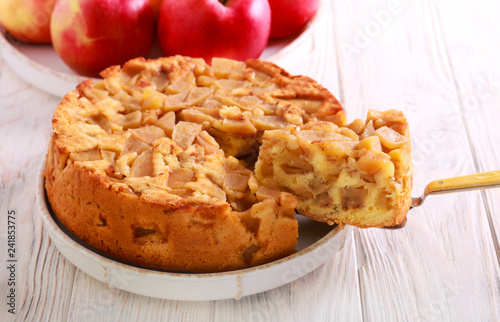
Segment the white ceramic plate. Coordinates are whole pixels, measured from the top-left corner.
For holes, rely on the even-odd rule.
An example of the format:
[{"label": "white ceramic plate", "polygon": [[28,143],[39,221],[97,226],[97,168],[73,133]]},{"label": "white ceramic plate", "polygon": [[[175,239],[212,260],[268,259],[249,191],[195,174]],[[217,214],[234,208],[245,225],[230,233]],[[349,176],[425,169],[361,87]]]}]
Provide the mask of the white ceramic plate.
[{"label": "white ceramic plate", "polygon": [[[8,65],[22,78],[27,82],[38,88],[58,97],[62,97],[87,78],[79,75],[72,71],[62,60],[57,54],[51,45],[41,45],[27,44],[19,41],[8,35],[4,29],[0,27],[0,53]],[[271,59],[307,32],[310,28],[315,19],[313,18],[301,35],[287,39],[270,41],[268,45],[260,57],[262,59]],[[156,44],[152,51],[150,58],[160,57],[162,54],[158,44]]]},{"label": "white ceramic plate", "polygon": [[44,167],[42,164],[37,187],[37,196],[38,212],[52,241],[62,254],[72,263],[84,272],[109,286],[142,295],[165,299],[176,300],[203,301],[225,299],[239,299],[243,297],[272,289],[289,283],[313,271],[342,249],[347,236],[352,233],[352,228],[348,226],[344,229],[313,221],[299,215],[299,236],[297,248],[297,252],[287,257],[267,264],[245,269],[227,272],[206,274],[178,273],[158,270],[147,269],[127,264],[113,259],[93,249],[86,245],[73,235],[61,224],[51,210],[46,197],[42,172]]}]

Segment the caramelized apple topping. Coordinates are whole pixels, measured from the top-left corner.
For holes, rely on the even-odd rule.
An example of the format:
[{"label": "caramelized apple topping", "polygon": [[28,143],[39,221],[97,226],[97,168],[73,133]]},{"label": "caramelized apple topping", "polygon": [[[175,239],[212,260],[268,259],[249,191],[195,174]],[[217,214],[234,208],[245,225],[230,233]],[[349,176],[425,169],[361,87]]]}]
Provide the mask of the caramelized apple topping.
[{"label": "caramelized apple topping", "polygon": [[[77,125],[78,133],[60,133],[64,138],[58,141],[71,143],[71,160],[90,167],[97,164],[113,184],[126,184],[130,193],[148,198],[161,191],[167,200],[181,197],[203,202],[225,199],[237,212],[248,211],[254,204],[271,198],[278,206],[292,212],[297,200],[292,194],[262,186],[252,171],[258,155],[262,137],[267,130],[284,130],[289,126],[304,126],[304,131],[298,136],[309,143],[319,140],[326,142],[353,141],[357,130],[339,129],[346,121],[340,105],[333,95],[309,78],[290,75],[275,65],[255,60],[245,62],[214,58],[210,67],[203,60],[177,56],[152,60],[134,59],[120,67],[114,65],[103,72],[103,80],[95,82],[87,81],[78,86],[74,99],[81,108],[78,114],[68,110],[67,120]],[[384,148],[403,143],[397,135],[389,119],[378,133],[379,139]],[[298,157],[280,167],[287,174],[308,173],[314,170],[306,158]],[[135,229],[136,238],[155,233],[154,229],[140,226]],[[258,225],[259,221],[242,216],[250,228]],[[297,145],[293,153],[299,155],[303,154]],[[399,159],[403,156],[394,154],[392,159]],[[322,127],[322,132],[315,131],[315,127]],[[305,124],[312,120],[315,125]],[[336,124],[330,123],[334,116]]]}]

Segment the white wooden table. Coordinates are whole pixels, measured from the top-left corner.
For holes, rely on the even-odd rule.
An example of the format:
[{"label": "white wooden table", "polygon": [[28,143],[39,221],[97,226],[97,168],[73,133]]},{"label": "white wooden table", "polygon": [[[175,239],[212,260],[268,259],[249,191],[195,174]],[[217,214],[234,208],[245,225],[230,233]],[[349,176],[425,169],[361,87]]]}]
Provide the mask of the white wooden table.
[{"label": "white wooden table", "polygon": [[[110,288],[86,275],[67,261],[51,243],[35,210],[36,177],[46,150],[53,112],[60,99],[34,88],[24,81],[0,57],[0,321],[340,321],[500,321],[500,189],[496,189],[429,197],[422,207],[411,210],[406,227],[401,230],[355,229],[343,248],[318,269],[298,280],[274,290],[236,300],[204,302],[178,302],[145,297]],[[324,0],[315,24],[287,49],[271,58],[291,73],[311,76],[331,90],[343,104],[349,119],[366,116],[367,109],[399,109],[404,111],[411,125],[415,170],[413,195],[420,195],[427,183],[436,179],[500,169],[500,2],[496,0],[390,0],[362,1]],[[9,278],[7,240],[8,213],[16,215],[16,315],[8,313]]]}]

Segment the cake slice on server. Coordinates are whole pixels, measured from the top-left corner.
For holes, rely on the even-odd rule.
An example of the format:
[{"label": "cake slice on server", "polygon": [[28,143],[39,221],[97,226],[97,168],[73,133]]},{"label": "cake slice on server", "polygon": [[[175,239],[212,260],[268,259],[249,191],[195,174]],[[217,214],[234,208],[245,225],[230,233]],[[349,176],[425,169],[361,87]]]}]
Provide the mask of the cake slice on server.
[{"label": "cake slice on server", "polygon": [[391,110],[383,112],[370,110],[365,121],[358,119],[343,128],[329,122],[310,122],[302,126],[291,126],[285,129],[272,130],[264,133],[255,172],[258,179],[265,185],[271,188],[292,193],[298,200],[297,211],[304,216],[331,224],[346,224],[364,228],[391,226],[402,223],[411,205],[412,174],[411,147],[408,122],[402,112]]}]

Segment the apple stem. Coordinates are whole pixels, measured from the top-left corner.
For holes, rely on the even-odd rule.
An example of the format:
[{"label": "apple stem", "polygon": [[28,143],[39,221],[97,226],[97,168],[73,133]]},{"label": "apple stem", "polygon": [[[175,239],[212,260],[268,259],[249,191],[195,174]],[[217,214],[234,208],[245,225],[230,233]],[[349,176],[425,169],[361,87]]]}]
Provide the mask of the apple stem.
[{"label": "apple stem", "polygon": [[229,0],[219,0],[219,1],[222,5],[226,6],[226,5]]}]

